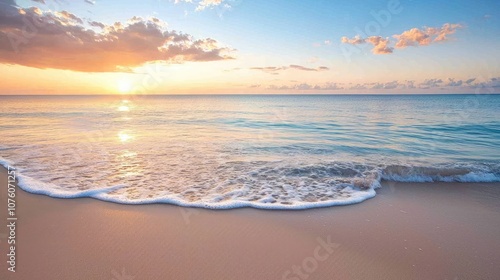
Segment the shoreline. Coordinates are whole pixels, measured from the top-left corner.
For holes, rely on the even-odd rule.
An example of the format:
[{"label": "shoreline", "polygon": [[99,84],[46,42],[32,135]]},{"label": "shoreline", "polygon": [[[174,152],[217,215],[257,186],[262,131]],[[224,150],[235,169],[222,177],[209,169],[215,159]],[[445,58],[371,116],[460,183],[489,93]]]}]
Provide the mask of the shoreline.
[{"label": "shoreline", "polygon": [[[106,202],[90,198],[60,199],[28,193],[17,187],[16,194],[18,224],[16,230],[17,243],[16,247],[17,265],[15,273],[7,271],[7,245],[4,232],[0,232],[1,264],[0,279],[134,279],[306,279],[395,279],[495,279],[500,273],[500,268],[496,265],[500,259],[500,183],[384,183],[375,197],[358,204],[301,210],[263,210],[248,208],[225,210],[212,210],[197,208],[187,208],[165,204],[129,205]],[[6,198],[7,185],[6,170],[2,167],[0,171],[1,200],[0,220],[6,223]]]}]

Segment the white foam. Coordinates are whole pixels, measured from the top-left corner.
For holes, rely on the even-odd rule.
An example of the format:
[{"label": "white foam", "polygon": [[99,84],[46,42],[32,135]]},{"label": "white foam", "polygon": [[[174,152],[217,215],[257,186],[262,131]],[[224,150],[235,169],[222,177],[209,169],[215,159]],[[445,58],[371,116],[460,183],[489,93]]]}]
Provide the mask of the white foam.
[{"label": "white foam", "polygon": [[456,164],[445,164],[429,167],[403,165],[399,166],[390,166],[382,170],[382,177],[384,180],[401,182],[451,182],[474,183],[500,182],[500,173],[497,172],[498,167],[494,165],[474,164],[454,163]]},{"label": "white foam", "polygon": [[423,183],[440,182],[450,182],[473,183],[483,183],[500,182],[500,176],[495,174],[489,173],[483,173],[471,172],[465,175],[443,176],[415,175],[402,176],[400,175],[384,175],[383,179],[388,181],[403,182]]},{"label": "white foam", "polygon": [[[211,154],[199,154],[191,153],[173,157],[176,161],[169,164],[161,163],[162,157],[154,153],[145,156],[137,153],[123,152],[118,155],[110,155],[103,160],[92,164],[84,164],[96,158],[83,158],[79,161],[75,161],[70,153],[59,154],[57,160],[53,158],[50,150],[33,149],[21,155],[27,156],[26,165],[17,163],[24,162],[17,157],[15,162],[19,167],[17,174],[20,187],[26,191],[58,198],[75,198],[88,197],[106,201],[124,204],[141,204],[164,203],[190,207],[198,207],[214,209],[226,209],[248,207],[263,209],[303,209],[354,204],[374,197],[382,179],[403,182],[499,182],[498,165],[472,164],[446,164],[429,167],[407,165],[389,165],[349,162],[242,161],[214,160]],[[6,166],[13,165],[14,161],[0,158],[0,164]]]},{"label": "white foam", "polygon": [[14,163],[13,162],[8,160],[1,157],[0,158],[0,165],[6,168],[8,168],[10,166],[14,166]]},{"label": "white foam", "polygon": [[117,190],[118,189],[125,187],[121,185],[103,188],[85,190],[81,191],[71,191],[63,189],[56,185],[42,182],[21,174],[17,174],[16,177],[18,181],[18,185],[24,190],[31,193],[45,195],[56,198],[79,198],[88,197],[99,198],[102,194]]},{"label": "white foam", "polygon": [[41,182],[27,176],[17,174],[19,188],[31,193],[44,195],[56,198],[72,199],[77,198],[93,198],[105,201],[122,204],[131,204],[135,205],[142,204],[170,204],[187,207],[192,207],[214,209],[228,209],[248,207],[260,209],[287,210],[295,210],[335,206],[348,205],[362,202],[368,199],[373,198],[376,194],[375,190],[371,189],[363,191],[356,190],[351,187],[343,189],[349,192],[350,196],[349,198],[338,199],[326,201],[310,202],[305,202],[297,201],[289,205],[273,203],[277,201],[270,197],[264,198],[257,202],[253,202],[235,199],[233,200],[218,202],[188,202],[175,197],[161,197],[145,199],[138,199],[132,200],[126,197],[110,195],[109,193],[125,187],[121,185],[104,188],[94,189],[82,191],[71,191],[65,190],[53,184]]},{"label": "white foam", "polygon": [[316,202],[297,202],[288,205],[282,204],[259,202],[253,202],[240,200],[236,200],[213,203],[209,202],[188,202],[173,198],[166,197],[147,199],[134,200],[132,201],[124,198],[116,197],[112,197],[102,193],[93,197],[98,199],[123,204],[152,204],[159,203],[170,204],[187,207],[192,207],[214,209],[229,209],[249,207],[258,209],[279,210],[296,210],[335,206],[348,205],[362,202],[375,196],[376,192],[372,189],[367,191],[353,193],[353,196],[348,199],[335,200]]}]

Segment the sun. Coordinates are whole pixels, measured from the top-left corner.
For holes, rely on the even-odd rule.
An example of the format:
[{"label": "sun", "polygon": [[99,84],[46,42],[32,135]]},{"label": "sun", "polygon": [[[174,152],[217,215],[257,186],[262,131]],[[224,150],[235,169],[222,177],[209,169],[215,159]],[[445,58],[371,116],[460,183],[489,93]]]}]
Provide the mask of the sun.
[{"label": "sun", "polygon": [[132,87],[131,82],[123,79],[117,82],[117,87],[119,92],[123,94],[129,93]]}]

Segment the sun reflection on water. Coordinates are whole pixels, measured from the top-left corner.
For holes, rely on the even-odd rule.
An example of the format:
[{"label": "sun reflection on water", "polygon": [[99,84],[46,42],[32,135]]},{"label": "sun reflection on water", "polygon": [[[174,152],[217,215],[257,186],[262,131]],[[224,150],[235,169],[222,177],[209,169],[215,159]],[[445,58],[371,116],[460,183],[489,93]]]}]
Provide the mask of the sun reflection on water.
[{"label": "sun reflection on water", "polygon": [[118,133],[118,140],[119,138],[120,142],[125,143],[131,141],[134,137],[130,134],[126,132],[122,132],[124,131]]},{"label": "sun reflection on water", "polygon": [[130,108],[128,106],[122,105],[120,107],[119,105],[118,111],[125,112],[131,111],[130,110]]}]

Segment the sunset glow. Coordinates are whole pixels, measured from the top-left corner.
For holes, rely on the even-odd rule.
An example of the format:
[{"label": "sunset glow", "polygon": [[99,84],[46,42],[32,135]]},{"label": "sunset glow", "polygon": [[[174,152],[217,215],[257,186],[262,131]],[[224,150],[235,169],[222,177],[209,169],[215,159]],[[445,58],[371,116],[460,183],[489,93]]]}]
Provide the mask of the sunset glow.
[{"label": "sunset glow", "polygon": [[132,88],[132,86],[129,81],[124,80],[120,80],[119,82],[118,80],[118,86],[117,84],[118,90],[119,92],[125,94],[130,92]]},{"label": "sunset glow", "polygon": [[[429,11],[427,1],[377,1],[355,6],[349,1],[290,2],[281,0],[271,2],[226,0],[218,1],[163,1],[151,0],[139,3],[126,1],[119,6],[103,1],[59,1],[1,0],[0,19],[0,69],[2,75],[0,94],[181,94],[248,93],[335,93],[472,93],[479,91],[498,92],[500,59],[498,55],[499,37],[491,35],[499,33],[498,11],[500,7],[497,1],[459,1],[452,10],[444,1]],[[27,33],[25,23],[40,22],[35,29]]]},{"label": "sunset glow", "polygon": [[500,0],[127,0],[0,0],[0,195],[2,202],[0,236],[3,259],[0,279],[116,279],[196,279],[211,280],[304,279],[500,279]]}]

